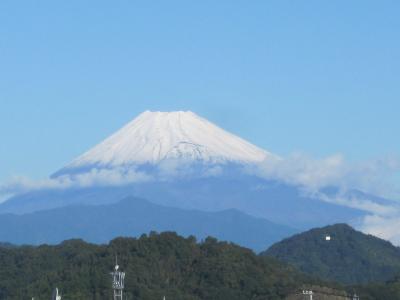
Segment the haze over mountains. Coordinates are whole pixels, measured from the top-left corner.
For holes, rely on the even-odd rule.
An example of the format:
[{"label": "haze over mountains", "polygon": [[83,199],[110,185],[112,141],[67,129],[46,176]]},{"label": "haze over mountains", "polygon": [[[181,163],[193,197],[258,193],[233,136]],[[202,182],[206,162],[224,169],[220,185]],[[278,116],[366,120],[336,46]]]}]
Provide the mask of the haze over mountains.
[{"label": "haze over mountains", "polygon": [[[195,210],[205,212],[215,212],[232,209],[244,213],[256,223],[258,218],[263,218],[267,223],[300,231],[306,229],[338,222],[358,225],[369,213],[370,204],[377,206],[392,202],[363,194],[365,203],[330,201],[340,193],[334,186],[325,192],[309,193],[300,186],[272,178],[266,178],[258,171],[261,165],[264,169],[282,159],[278,156],[262,149],[224,130],[191,112],[148,112],[143,113],[120,130],[52,175],[51,184],[42,188],[17,195],[0,205],[0,213],[24,214],[49,210],[59,213],[61,208],[73,205],[109,205],[131,196],[142,198],[160,206],[183,210]],[[285,236],[275,236],[275,240],[260,234],[256,243],[242,243],[242,245],[259,249],[253,246],[274,242]],[[153,211],[149,208],[143,215],[151,216]],[[131,205],[132,219],[135,214],[135,207]],[[65,215],[59,215],[60,220],[64,219],[67,213],[65,209]],[[98,209],[93,207],[92,211],[88,211],[89,215]],[[239,240],[239,233],[231,240]],[[0,215],[1,222],[6,216]],[[183,228],[183,233],[189,232]]]},{"label": "haze over mountains", "polygon": [[145,200],[130,197],[113,204],[91,206],[85,205],[74,205],[22,215],[5,214],[0,219],[0,228],[11,228],[11,230],[0,230],[0,241],[7,241],[15,245],[26,244],[36,245],[45,244],[56,244],[66,240],[78,237],[88,242],[99,243],[107,243],[114,238],[120,236],[137,236],[154,231],[159,232],[172,231],[184,236],[195,236],[199,239],[204,239],[210,235],[221,240],[231,241],[237,244],[246,246],[258,252],[266,249],[275,242],[296,232],[293,228],[273,223],[261,218],[255,218],[233,209],[216,212],[205,212],[197,210],[186,210],[158,205]]}]

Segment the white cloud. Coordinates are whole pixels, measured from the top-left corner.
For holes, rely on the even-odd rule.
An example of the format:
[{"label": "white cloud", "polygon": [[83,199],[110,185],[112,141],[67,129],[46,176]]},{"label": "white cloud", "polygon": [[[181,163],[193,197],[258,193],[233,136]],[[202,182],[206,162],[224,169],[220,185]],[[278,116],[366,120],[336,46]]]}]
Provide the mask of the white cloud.
[{"label": "white cloud", "polygon": [[[400,159],[392,158],[379,159],[355,163],[348,163],[340,153],[320,159],[314,159],[309,156],[297,153],[284,158],[272,158],[253,168],[247,170],[253,174],[272,180],[280,180],[289,184],[300,186],[306,193],[321,200],[355,208],[365,211],[368,215],[362,219],[357,227],[363,231],[391,241],[396,244],[400,245],[400,235],[397,230],[400,226],[400,204],[392,203],[378,203],[372,199],[364,198],[359,195],[347,194],[346,191],[356,189],[372,194],[394,199],[399,198],[399,184],[392,180],[400,171]],[[89,172],[61,176],[54,179],[33,180],[23,177],[12,178],[9,182],[0,186],[0,202],[15,194],[32,190],[47,189],[63,189],[73,187],[79,187],[121,185],[138,182],[153,180],[152,176],[131,168],[116,168],[112,169],[93,169]],[[157,179],[164,180],[175,176],[182,177],[195,175],[199,172],[204,176],[216,176],[222,173],[221,167],[217,166],[210,169],[202,169],[194,168],[190,163],[184,163],[173,160],[168,160],[160,164]],[[334,195],[328,195],[320,192],[325,187],[339,187],[341,192]]]},{"label": "white cloud", "polygon": [[6,193],[2,194],[0,190],[0,203],[4,202],[5,201],[11,197],[14,195],[10,193]]},{"label": "white cloud", "polygon": [[400,234],[399,230],[400,226],[400,211],[397,216],[389,217],[377,215],[369,215],[364,218],[362,224],[360,228],[363,232],[371,234],[390,241],[396,245],[400,245]]},{"label": "white cloud", "polygon": [[400,159],[392,158],[393,157],[354,163],[347,162],[341,154],[337,154],[320,159],[315,159],[303,154],[296,153],[285,158],[272,159],[266,160],[252,171],[265,178],[275,180],[281,180],[289,184],[298,185],[311,192],[315,192],[325,187],[334,186],[346,190],[357,189],[369,193],[390,198],[400,198],[399,184],[397,184],[392,180],[396,175],[400,173]]},{"label": "white cloud", "polygon": [[133,169],[116,168],[114,169],[93,169],[86,173],[82,173],[70,175],[65,175],[50,179],[34,180],[24,177],[14,177],[8,182],[0,186],[0,202],[3,202],[11,196],[29,191],[45,189],[64,189],[74,187],[106,186],[114,186],[127,184],[135,182],[142,182],[151,180],[150,176],[142,172],[139,172]]},{"label": "white cloud", "polygon": [[108,185],[114,186],[119,185],[123,185],[135,182],[142,182],[150,180],[151,178],[150,176],[142,172],[139,172],[134,169],[130,168],[115,168],[111,169],[91,169],[90,172],[85,173],[81,173],[74,175],[69,175],[61,176],[59,180],[63,181],[66,176],[66,180],[70,181],[78,186],[82,187],[95,186],[99,185],[103,186]]},{"label": "white cloud", "polygon": [[[280,180],[289,184],[300,186],[307,195],[329,202],[362,210],[368,214],[358,222],[357,228],[365,232],[390,241],[396,245],[400,245],[400,202],[378,202],[373,198],[365,197],[361,194],[346,193],[352,190],[359,190],[369,194],[400,201],[400,159],[391,157],[354,163],[347,162],[341,154],[334,155],[320,159],[315,159],[302,154],[294,154],[284,158],[268,160],[251,171],[265,178],[273,180]],[[340,188],[338,194],[328,195],[322,192],[325,187],[335,187]]]},{"label": "white cloud", "polygon": [[340,193],[337,195],[329,196],[323,193],[316,193],[312,196],[324,201],[341,205],[358,209],[365,211],[369,213],[377,214],[383,216],[391,216],[395,215],[399,212],[400,204],[395,203],[394,201],[392,205],[386,204],[380,204],[373,201],[364,197],[362,197]]},{"label": "white cloud", "polygon": [[335,155],[322,159],[314,159],[302,154],[294,154],[286,158],[269,159],[265,161],[257,167],[257,173],[266,178],[276,180],[281,180],[287,183],[302,186],[312,190],[317,190],[322,187],[330,185],[332,183],[337,181],[344,168],[344,158],[340,155]]}]

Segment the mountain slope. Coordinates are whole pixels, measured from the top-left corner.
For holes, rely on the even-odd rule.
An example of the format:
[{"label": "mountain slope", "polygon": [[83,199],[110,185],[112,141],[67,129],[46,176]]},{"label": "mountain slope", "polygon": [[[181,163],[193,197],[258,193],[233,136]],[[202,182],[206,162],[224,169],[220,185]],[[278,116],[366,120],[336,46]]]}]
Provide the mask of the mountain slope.
[{"label": "mountain slope", "polygon": [[[346,284],[356,284],[377,281],[385,281],[393,278],[396,274],[400,274],[400,249],[386,241],[370,235],[366,235],[357,231],[345,224],[339,224],[321,228],[313,229],[304,233],[298,234],[275,244],[266,251],[261,254],[274,257],[282,261],[289,263],[304,272],[318,277],[323,279],[337,281]],[[330,236],[332,240],[326,240],[326,236]]]},{"label": "mountain slope", "polygon": [[229,162],[242,163],[255,163],[260,162],[272,155],[265,151],[234,135],[220,128],[208,121],[191,112],[154,112],[146,111],[108,138],[76,159],[55,175],[59,175],[75,171],[73,170],[96,168],[152,164],[158,164],[164,161],[172,160],[184,162],[225,163]]},{"label": "mountain slope", "polygon": [[219,211],[229,209],[236,209],[253,216],[267,219],[278,224],[282,224],[302,230],[337,222],[352,222],[366,215],[363,211],[329,203],[308,197],[300,194],[297,188],[277,182],[268,181],[252,176],[246,176],[233,173],[233,177],[220,176],[205,178],[173,180],[169,181],[140,183],[123,186],[95,187],[76,189],[53,189],[36,191],[17,196],[0,205],[0,214],[9,213],[21,214],[71,205],[89,204],[93,205],[114,203],[126,197],[132,196],[144,198],[154,203],[165,206],[206,211]]},{"label": "mountain slope", "polygon": [[15,244],[25,244],[58,243],[66,239],[81,238],[91,242],[104,243],[118,236],[136,236],[153,231],[175,231],[184,236],[194,235],[201,240],[209,236],[214,236],[220,239],[234,242],[240,245],[251,248],[256,251],[260,251],[273,243],[293,234],[295,230],[285,226],[275,224],[264,219],[255,218],[235,210],[228,210],[217,212],[205,212],[193,210],[185,210],[157,205],[142,199],[128,198],[117,203],[108,205],[89,206],[79,205],[50,210],[19,216],[8,214],[0,215],[0,241],[5,241]]},{"label": "mountain slope", "polygon": [[354,287],[357,289],[360,299],[367,300],[381,300],[396,299],[400,299],[400,277],[398,277],[384,283],[372,283],[360,286]]},{"label": "mountain slope", "polygon": [[[315,299],[336,300],[348,300],[350,295],[337,284],[327,284],[320,280],[312,279],[305,275],[271,257],[260,257],[248,250],[235,245],[217,241],[211,237],[198,244],[192,236],[186,239],[169,232],[160,234],[142,235],[139,239],[125,238],[118,238],[105,245],[93,245],[80,240],[69,240],[55,246],[42,245],[38,247],[26,246],[0,247],[0,263],[1,267],[0,286],[0,299],[26,299],[34,296],[37,299],[49,299],[52,291],[56,286],[60,289],[64,299],[112,299],[111,282],[109,273],[113,268],[116,254],[122,271],[126,272],[125,285],[125,295],[127,299],[162,299],[164,295],[168,299],[208,299],[213,300],[240,299],[277,299],[303,300],[302,289],[313,289]],[[399,298],[399,280],[383,284],[374,284],[346,288],[351,295],[355,292],[364,300],[386,300]]]},{"label": "mountain slope", "polygon": [[236,209],[256,217],[268,219],[275,223],[287,225],[303,230],[332,223],[343,222],[355,224],[366,215],[365,211],[326,201],[304,194],[300,187],[275,180],[265,180],[257,176],[257,164],[263,161],[263,168],[268,167],[268,163],[280,158],[251,144],[236,136],[229,133],[191,112],[144,112],[133,121],[53,175],[53,180],[49,184],[50,188],[31,191],[17,195],[0,205],[0,213],[12,213],[21,214],[71,205],[90,204],[107,204],[114,203],[127,196],[141,197],[161,205],[187,209],[214,211],[229,209]]}]

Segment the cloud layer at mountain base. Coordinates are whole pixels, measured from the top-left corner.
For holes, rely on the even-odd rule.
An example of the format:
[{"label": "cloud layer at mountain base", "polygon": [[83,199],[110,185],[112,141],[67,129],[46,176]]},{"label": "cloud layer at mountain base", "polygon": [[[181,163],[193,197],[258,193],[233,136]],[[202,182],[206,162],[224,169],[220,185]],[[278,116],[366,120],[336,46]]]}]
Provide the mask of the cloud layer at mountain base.
[{"label": "cloud layer at mountain base", "polygon": [[98,186],[119,186],[139,182],[144,182],[152,179],[150,176],[143,172],[139,172],[134,169],[117,168],[113,169],[99,169],[93,168],[89,172],[70,175],[65,175],[53,178],[38,180],[34,180],[24,177],[14,177],[8,182],[0,186],[0,195],[2,195],[4,201],[11,196],[18,194],[36,190],[47,189],[61,189],[85,187]]},{"label": "cloud layer at mountain base", "polygon": [[370,215],[365,217],[362,225],[360,229],[364,232],[371,234],[390,241],[395,245],[400,246],[400,234],[399,230],[400,226],[400,211],[398,211],[396,215],[390,217],[386,216],[376,215]]},{"label": "cloud layer at mountain base", "polygon": [[[321,200],[362,210],[368,213],[359,223],[357,227],[364,232],[389,240],[397,245],[400,245],[400,234],[398,230],[400,226],[400,206],[396,203],[391,204],[375,202],[360,196],[348,195],[345,191],[354,190],[359,190],[369,194],[395,200],[400,200],[400,187],[396,179],[400,172],[400,158],[388,157],[356,163],[349,163],[339,154],[320,159],[315,159],[305,155],[297,153],[283,159],[266,161],[257,167],[256,174],[268,179],[279,180],[302,187],[305,193]],[[340,188],[340,192],[334,196],[325,194],[320,191],[331,186]]]},{"label": "cloud layer at mountain base", "polygon": [[[349,163],[339,154],[320,159],[314,159],[306,155],[296,153],[285,158],[275,158],[269,159],[256,166],[249,166],[244,170],[249,173],[266,179],[280,181],[300,187],[302,191],[320,200],[364,210],[368,215],[361,221],[358,227],[365,232],[390,240],[396,244],[400,244],[400,236],[395,230],[400,224],[400,210],[398,206],[379,203],[357,196],[346,195],[346,191],[356,189],[368,193],[398,200],[400,194],[397,186],[392,180],[400,170],[400,160],[393,158],[387,158],[355,163]],[[22,177],[17,177],[0,186],[0,201],[4,201],[9,196],[34,190],[47,189],[64,189],[78,187],[103,186],[119,186],[127,184],[156,180],[154,176],[134,168],[120,168],[102,169],[94,168],[85,173],[69,174],[50,179],[38,180],[32,180]],[[160,163],[159,173],[161,178],[189,176],[195,172],[188,163],[181,165],[176,161]],[[203,171],[202,176],[218,176],[222,173],[221,166],[211,166]],[[342,192],[334,196],[325,195],[321,190],[330,186],[338,187]]]},{"label": "cloud layer at mountain base", "polygon": [[267,160],[257,166],[254,172],[258,175],[265,178],[275,180],[280,180],[289,184],[297,185],[302,187],[309,191],[317,191],[323,188],[333,186],[346,190],[357,189],[372,194],[389,198],[400,198],[400,186],[394,183],[393,179],[396,174],[400,174],[400,159],[391,157],[354,163],[348,162],[341,154],[337,154],[320,159],[316,159],[300,153],[296,153],[284,158]]}]

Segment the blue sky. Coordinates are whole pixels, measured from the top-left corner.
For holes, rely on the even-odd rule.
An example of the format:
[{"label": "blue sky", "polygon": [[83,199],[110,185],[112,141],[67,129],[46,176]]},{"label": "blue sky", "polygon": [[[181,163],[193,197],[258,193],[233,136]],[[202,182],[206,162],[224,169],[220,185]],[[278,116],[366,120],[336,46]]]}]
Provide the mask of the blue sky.
[{"label": "blue sky", "polygon": [[351,161],[400,155],[400,101],[400,1],[113,1],[4,1],[0,5],[0,182],[14,175],[23,175],[35,178],[45,177],[122,126],[144,110],[191,110],[227,129],[272,152],[283,156],[299,150],[317,158],[340,152]]}]

